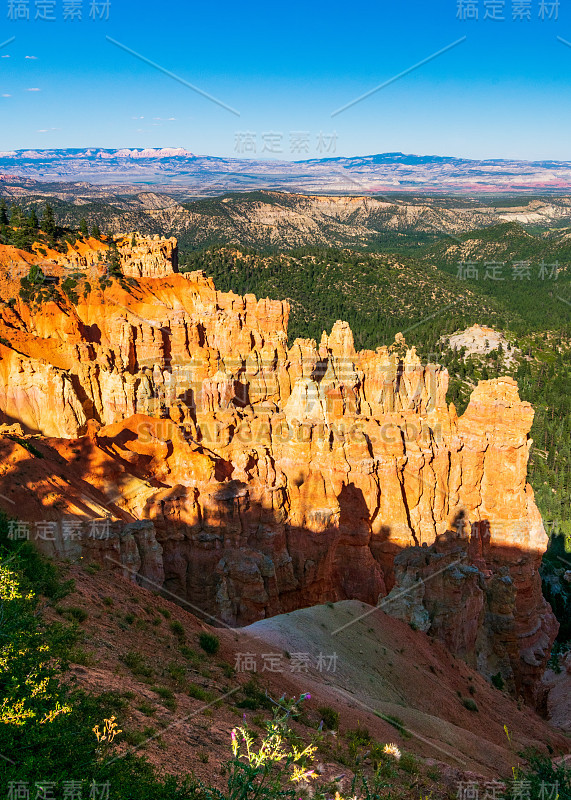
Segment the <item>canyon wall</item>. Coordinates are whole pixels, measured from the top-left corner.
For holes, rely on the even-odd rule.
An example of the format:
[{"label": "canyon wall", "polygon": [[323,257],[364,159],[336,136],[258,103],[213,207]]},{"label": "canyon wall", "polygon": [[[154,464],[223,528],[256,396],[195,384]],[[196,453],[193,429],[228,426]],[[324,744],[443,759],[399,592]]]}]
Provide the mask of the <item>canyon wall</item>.
[{"label": "canyon wall", "polygon": [[[127,281],[87,287],[73,304],[63,296],[38,308],[20,301],[0,308],[0,407],[5,425],[21,424],[24,435],[40,434],[48,449],[43,453],[68,488],[57,500],[23,503],[19,511],[33,520],[106,518],[110,535],[65,542],[61,532],[44,545],[53,552],[113,564],[230,625],[242,625],[303,606],[353,597],[375,605],[442,640],[452,651],[533,702],[558,624],[542,596],[538,567],[548,541],[526,477],[533,409],[520,400],[515,382],[508,378],[480,382],[463,416],[445,401],[449,375],[437,364],[424,365],[400,335],[392,346],[356,352],[350,327],[341,321],[318,342],[299,339],[287,346],[288,303],[218,292],[204,273],[176,274],[176,243],[127,237],[117,245]],[[87,484],[98,492],[98,505],[79,502]],[[13,435],[4,452],[14,453]]]}]

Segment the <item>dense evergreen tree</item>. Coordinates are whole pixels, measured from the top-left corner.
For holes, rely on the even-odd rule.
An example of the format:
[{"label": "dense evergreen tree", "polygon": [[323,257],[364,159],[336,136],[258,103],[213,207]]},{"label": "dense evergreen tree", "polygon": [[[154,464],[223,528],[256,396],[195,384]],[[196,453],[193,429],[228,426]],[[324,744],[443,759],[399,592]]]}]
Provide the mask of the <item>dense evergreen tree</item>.
[{"label": "dense evergreen tree", "polygon": [[44,212],[42,220],[42,229],[51,239],[55,239],[57,232],[57,228],[54,215],[53,209],[50,203],[47,203]]},{"label": "dense evergreen tree", "polygon": [[10,211],[10,225],[14,228],[21,227],[22,223],[22,212],[20,206],[17,204],[12,204]]},{"label": "dense evergreen tree", "polygon": [[39,222],[36,211],[33,206],[29,213],[28,218],[28,226],[31,231],[38,231],[39,227]]}]

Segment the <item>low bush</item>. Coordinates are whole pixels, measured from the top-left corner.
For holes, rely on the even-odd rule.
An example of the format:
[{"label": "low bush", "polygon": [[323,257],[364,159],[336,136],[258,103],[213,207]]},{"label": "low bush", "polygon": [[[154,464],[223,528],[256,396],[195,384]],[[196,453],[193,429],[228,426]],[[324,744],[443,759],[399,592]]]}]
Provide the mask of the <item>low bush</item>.
[{"label": "low bush", "polygon": [[161,699],[164,705],[170,710],[174,711],[177,705],[175,696],[172,690],[167,687],[159,687],[153,687],[153,691],[155,691]]},{"label": "low bush", "polygon": [[181,639],[185,639],[185,631],[183,625],[178,621],[173,621],[170,626],[172,633],[176,636]]},{"label": "low bush", "polygon": [[76,621],[80,623],[85,621],[88,617],[88,612],[81,608],[72,606],[73,607],[66,607],[56,606],[56,612],[70,621]]},{"label": "low bush", "polygon": [[323,706],[318,708],[318,712],[320,715],[323,722],[324,727],[328,730],[337,730],[339,726],[339,713],[332,708],[328,706]]},{"label": "low bush", "polygon": [[206,703],[212,702],[216,696],[215,694],[193,683],[191,683],[188,688],[188,694],[191,698],[199,700]]},{"label": "low bush", "polygon": [[134,675],[144,677],[152,677],[154,673],[153,669],[148,664],[142,655],[135,651],[129,651],[124,655],[122,659],[124,663],[131,671]]},{"label": "low bush", "polygon": [[214,655],[218,652],[220,645],[220,640],[216,635],[205,632],[202,632],[199,637],[199,642],[200,646],[206,653],[210,655]]},{"label": "low bush", "polygon": [[476,702],[471,698],[462,698],[462,703],[465,708],[470,711],[474,712],[478,712],[479,710]]}]

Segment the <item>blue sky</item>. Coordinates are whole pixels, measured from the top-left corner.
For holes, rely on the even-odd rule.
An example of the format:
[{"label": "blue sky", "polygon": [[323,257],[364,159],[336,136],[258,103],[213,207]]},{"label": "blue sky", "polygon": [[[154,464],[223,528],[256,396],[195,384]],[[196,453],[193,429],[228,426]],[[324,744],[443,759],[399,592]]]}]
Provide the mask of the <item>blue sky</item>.
[{"label": "blue sky", "polygon": [[[184,147],[197,154],[295,159],[336,155],[345,156],[395,151],[456,156],[571,160],[571,48],[557,41],[557,35],[571,42],[571,7],[564,0],[551,19],[539,19],[542,0],[507,0],[495,3],[500,19],[483,19],[492,12],[492,0],[477,0],[478,19],[458,20],[458,0],[321,3],[291,1],[211,3],[111,0],[108,19],[90,19],[91,0],[75,0],[82,8],[83,20],[64,20],[64,7],[70,0],[0,0],[1,41],[17,37],[1,50],[0,73],[0,150],[67,147]],[[106,40],[107,35],[240,112],[239,117]],[[332,118],[333,111],[464,37],[461,43]],[[30,19],[11,20],[10,2],[29,7]],[[512,18],[517,6],[530,8],[531,20]],[[53,12],[56,20],[34,19],[36,14]],[[270,151],[268,133],[275,133]]]}]

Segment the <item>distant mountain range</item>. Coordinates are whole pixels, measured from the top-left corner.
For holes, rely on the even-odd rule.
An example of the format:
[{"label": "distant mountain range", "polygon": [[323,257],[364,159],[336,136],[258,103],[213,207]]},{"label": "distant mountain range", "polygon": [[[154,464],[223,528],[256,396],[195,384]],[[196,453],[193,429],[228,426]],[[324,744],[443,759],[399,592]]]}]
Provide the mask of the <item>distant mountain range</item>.
[{"label": "distant mountain range", "polygon": [[183,148],[139,149],[90,149],[24,150],[0,152],[0,174],[44,182],[84,182],[98,186],[140,187],[144,185],[160,186],[164,191],[181,196],[211,196],[230,191],[249,191],[262,188],[313,194],[374,194],[406,192],[452,194],[522,193],[557,194],[571,191],[571,161],[474,160],[451,157],[408,155],[399,152],[355,157],[340,157],[299,161],[228,158],[195,155]]}]

